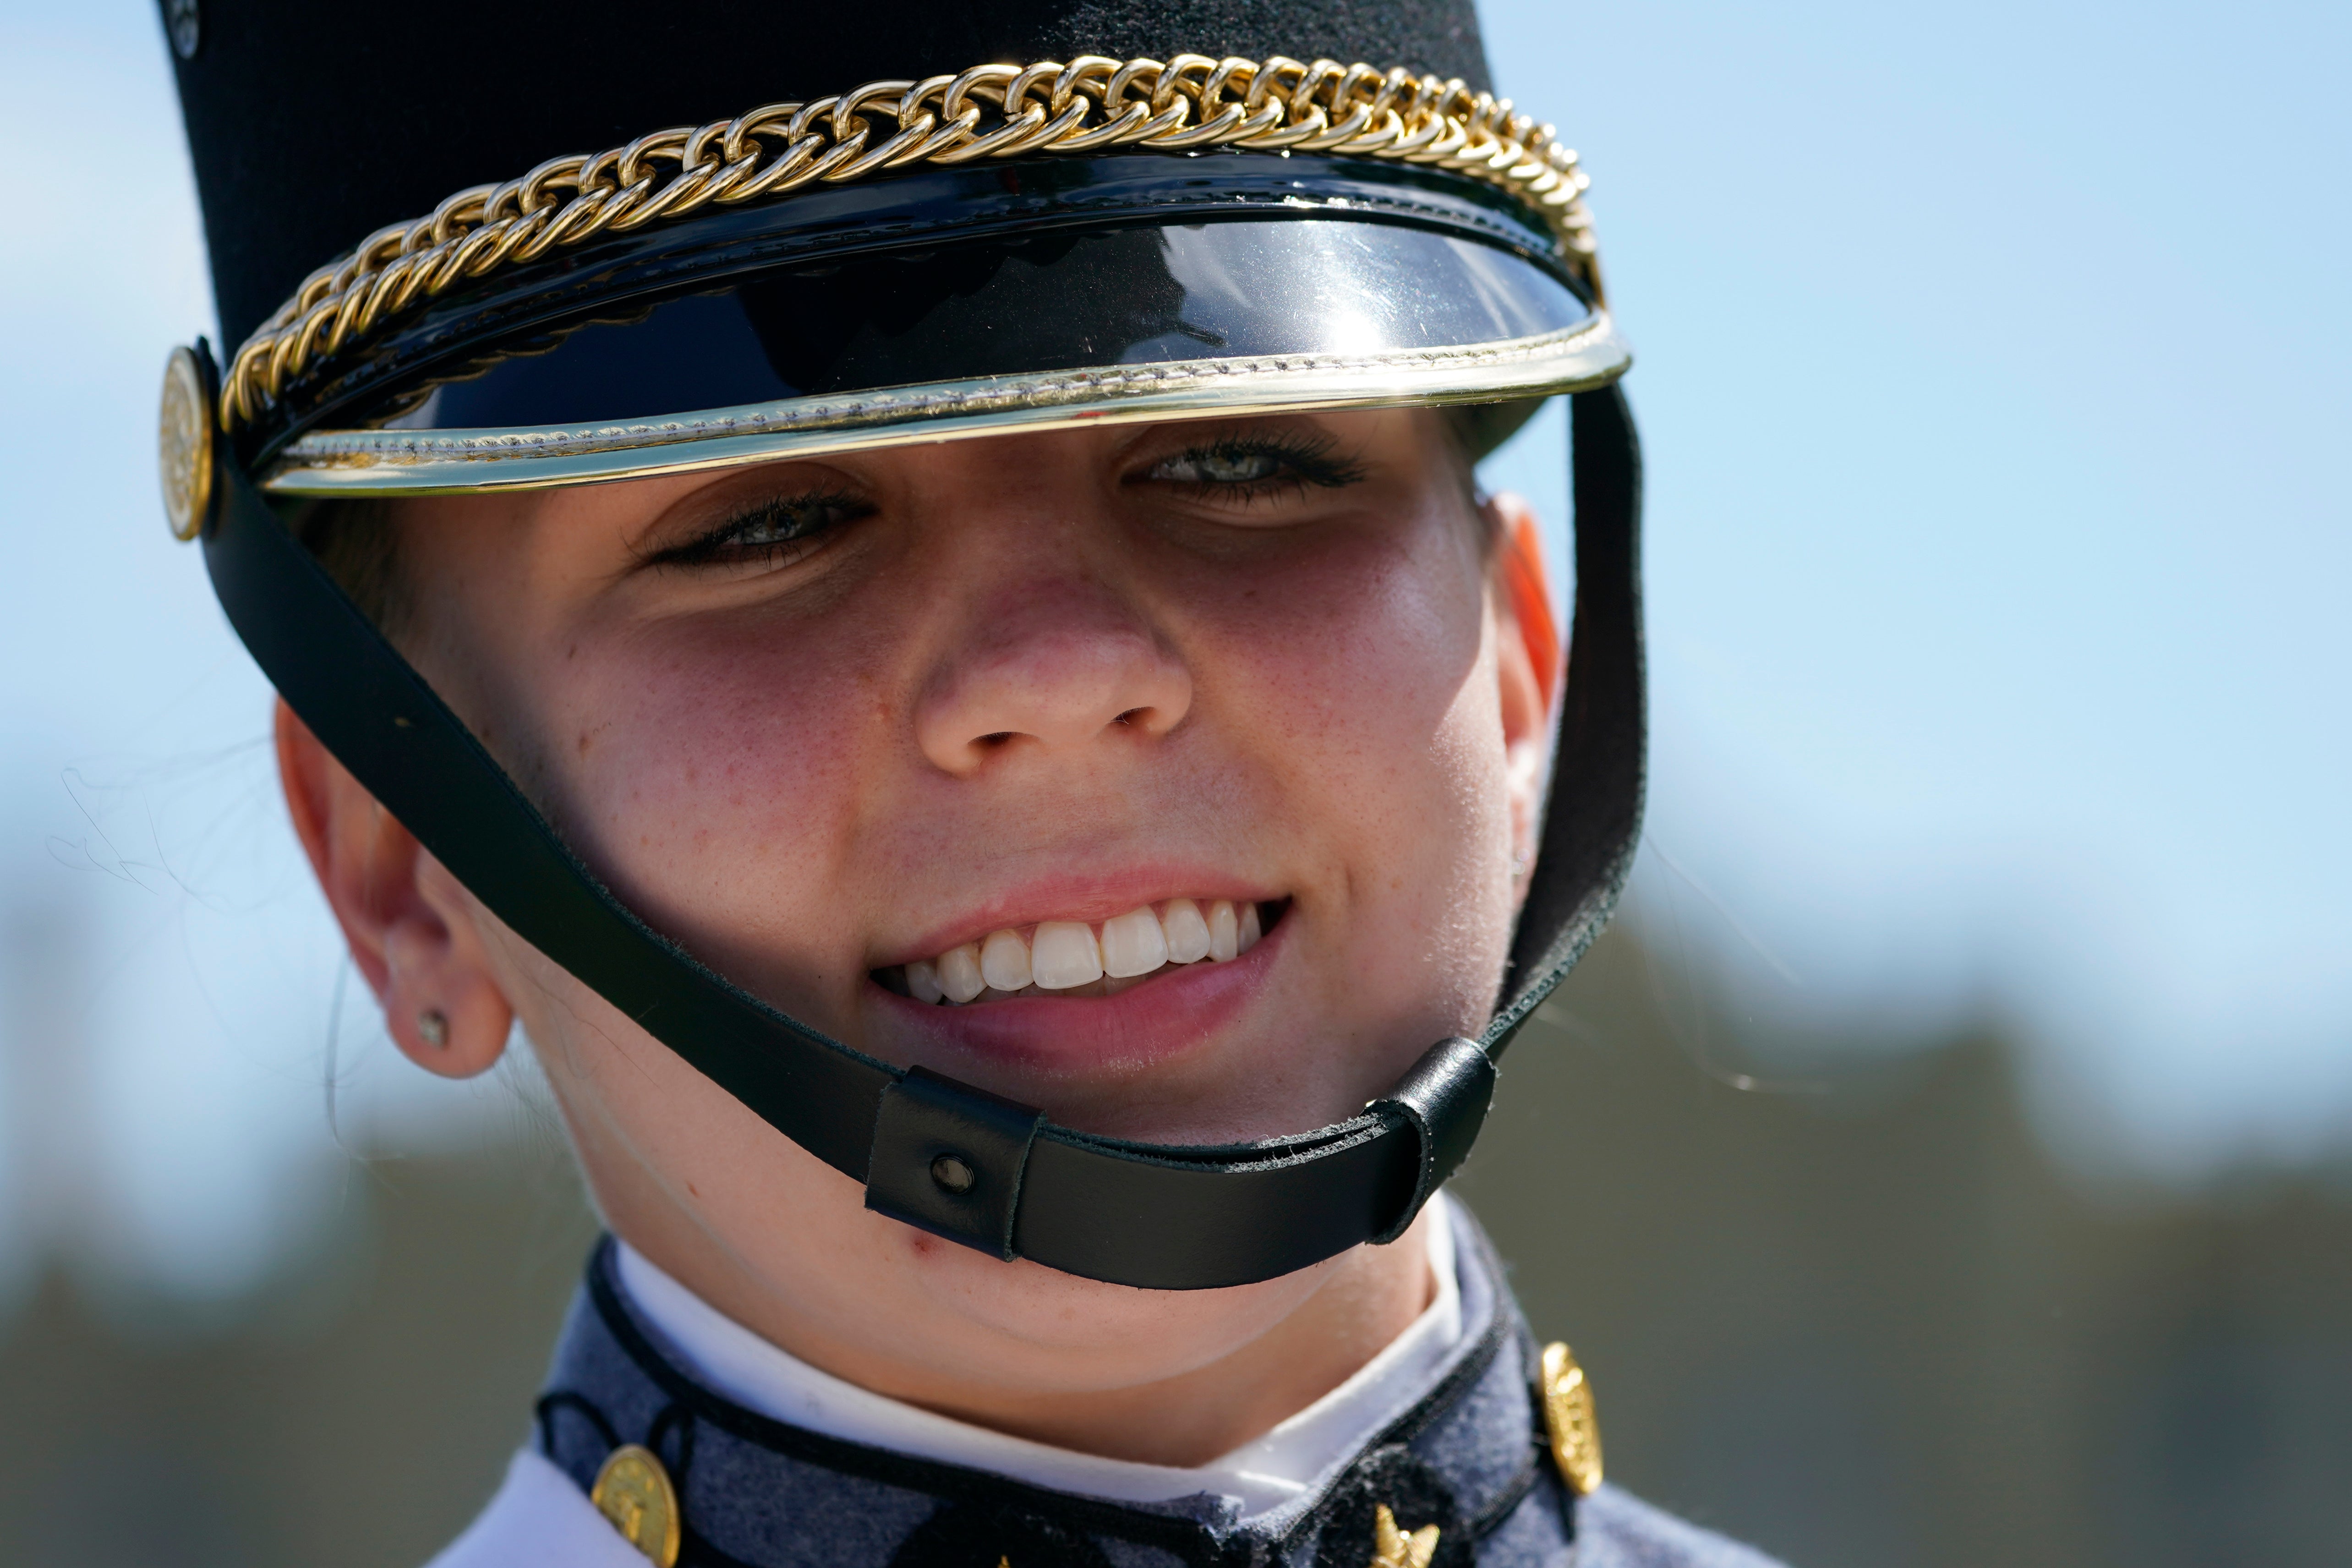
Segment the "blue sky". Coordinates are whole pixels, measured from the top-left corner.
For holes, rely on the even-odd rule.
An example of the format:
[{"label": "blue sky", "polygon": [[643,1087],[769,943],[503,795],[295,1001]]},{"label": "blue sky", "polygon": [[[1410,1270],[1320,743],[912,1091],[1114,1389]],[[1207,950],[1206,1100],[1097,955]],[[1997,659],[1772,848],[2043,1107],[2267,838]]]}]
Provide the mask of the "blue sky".
[{"label": "blue sky", "polygon": [[1488,7],[1503,86],[1586,155],[1612,296],[1641,357],[1632,385],[1651,457],[1649,559],[1657,737],[1652,836],[1801,979],[1789,988],[1681,878],[1646,867],[1651,904],[1674,892],[1743,970],[1796,1015],[1859,998],[2014,1015],[2036,1036],[2048,1089],[2078,1114],[2075,1131],[2178,1169],[2341,1137],[2352,1092],[2352,451],[2344,161],[2352,151],[2352,15],[2340,6],[1648,5]]},{"label": "blue sky", "polygon": [[[1502,85],[1586,156],[1613,300],[1641,355],[1631,384],[1651,458],[1648,551],[1656,717],[1652,848],[1637,877],[1636,918],[1687,941],[1793,1030],[1861,1009],[1928,1025],[1988,1009],[2021,1026],[2052,1129],[2087,1156],[2190,1176],[2236,1158],[2299,1158],[2352,1134],[2352,620],[2345,160],[2352,152],[2352,14],[2339,6],[1886,6],[1655,4],[1616,8],[1489,5]],[[158,29],[131,0],[65,8],[0,0],[0,129],[14,187],[0,244],[0,507],[13,569],[0,576],[0,920],[78,932],[75,974],[22,957],[1,967],[0,1157],[0,1263],[68,1226],[94,1266],[213,1290],[246,1277],[338,1188],[299,1176],[332,1155],[320,1082],[337,949],[285,832],[261,746],[267,692],[219,622],[194,554],[168,541],[154,500],[151,409],[164,350],[211,327],[196,223]],[[395,1143],[479,1135],[505,1102],[399,1071],[355,997],[337,1043],[346,1135]],[[26,996],[64,996],[83,1062],[66,1089],[31,1071]],[[1559,505],[1556,421],[1497,458],[1491,476]]]}]

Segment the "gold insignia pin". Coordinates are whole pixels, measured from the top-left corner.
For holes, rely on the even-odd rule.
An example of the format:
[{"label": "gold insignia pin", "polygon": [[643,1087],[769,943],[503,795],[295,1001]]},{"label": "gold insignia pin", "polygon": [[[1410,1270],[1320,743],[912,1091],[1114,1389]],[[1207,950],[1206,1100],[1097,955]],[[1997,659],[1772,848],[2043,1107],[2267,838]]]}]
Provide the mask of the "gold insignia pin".
[{"label": "gold insignia pin", "polygon": [[659,1568],[674,1568],[681,1545],[680,1509],[673,1484],[657,1457],[643,1447],[633,1444],[615,1448],[602,1467],[589,1495],[593,1504],[611,1521],[619,1533]]},{"label": "gold insignia pin", "polygon": [[184,542],[194,539],[203,529],[211,499],[215,425],[212,403],[204,371],[194,350],[184,346],[174,349],[167,361],[158,414],[158,464],[165,510],[173,536]]},{"label": "gold insignia pin", "polygon": [[1431,1524],[1408,1532],[1401,1529],[1391,1508],[1386,1503],[1376,1506],[1374,1524],[1374,1550],[1366,1568],[1430,1568],[1441,1533],[1438,1526]]},{"label": "gold insignia pin", "polygon": [[1601,1482],[1603,1472],[1602,1451],[1590,1383],[1566,1343],[1554,1342],[1542,1350],[1540,1381],[1544,1412],[1552,1455],[1564,1481],[1580,1496],[1591,1494]]}]

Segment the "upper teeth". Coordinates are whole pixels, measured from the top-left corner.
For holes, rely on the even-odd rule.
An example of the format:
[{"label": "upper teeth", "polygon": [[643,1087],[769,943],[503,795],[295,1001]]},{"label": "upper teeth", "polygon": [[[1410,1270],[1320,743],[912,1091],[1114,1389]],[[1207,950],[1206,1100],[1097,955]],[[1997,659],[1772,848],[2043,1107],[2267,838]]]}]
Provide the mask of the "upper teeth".
[{"label": "upper teeth", "polygon": [[908,990],[923,1002],[966,1004],[988,990],[1004,996],[1030,989],[1067,990],[1102,979],[1125,980],[1150,973],[1169,963],[1230,960],[1253,948],[1263,934],[1256,904],[1219,899],[1203,907],[1193,900],[1181,897],[1154,909],[1145,905],[1094,926],[1080,922],[1051,921],[1037,925],[1028,936],[1008,928],[948,950],[929,962],[912,961],[904,966]]}]

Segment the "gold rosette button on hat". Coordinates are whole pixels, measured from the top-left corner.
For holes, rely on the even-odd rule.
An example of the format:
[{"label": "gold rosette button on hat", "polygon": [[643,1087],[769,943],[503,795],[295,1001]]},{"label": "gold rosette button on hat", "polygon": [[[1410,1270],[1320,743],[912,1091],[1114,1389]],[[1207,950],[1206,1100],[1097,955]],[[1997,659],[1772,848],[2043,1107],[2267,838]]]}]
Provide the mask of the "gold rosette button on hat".
[{"label": "gold rosette button on hat", "polygon": [[203,530],[211,500],[215,424],[207,379],[196,353],[184,345],[173,350],[166,361],[158,416],[158,463],[165,510],[173,536],[184,542],[194,540]]}]

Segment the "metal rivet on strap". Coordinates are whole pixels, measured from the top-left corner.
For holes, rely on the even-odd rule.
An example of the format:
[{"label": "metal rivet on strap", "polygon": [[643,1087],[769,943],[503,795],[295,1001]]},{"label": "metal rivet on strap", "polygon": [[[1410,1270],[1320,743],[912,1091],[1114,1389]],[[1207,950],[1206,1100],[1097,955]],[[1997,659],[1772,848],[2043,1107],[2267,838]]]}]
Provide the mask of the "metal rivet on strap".
[{"label": "metal rivet on strap", "polygon": [[932,1178],[939,1186],[949,1193],[960,1195],[970,1191],[975,1183],[976,1176],[971,1165],[955,1154],[941,1154],[933,1159],[929,1168]]}]

